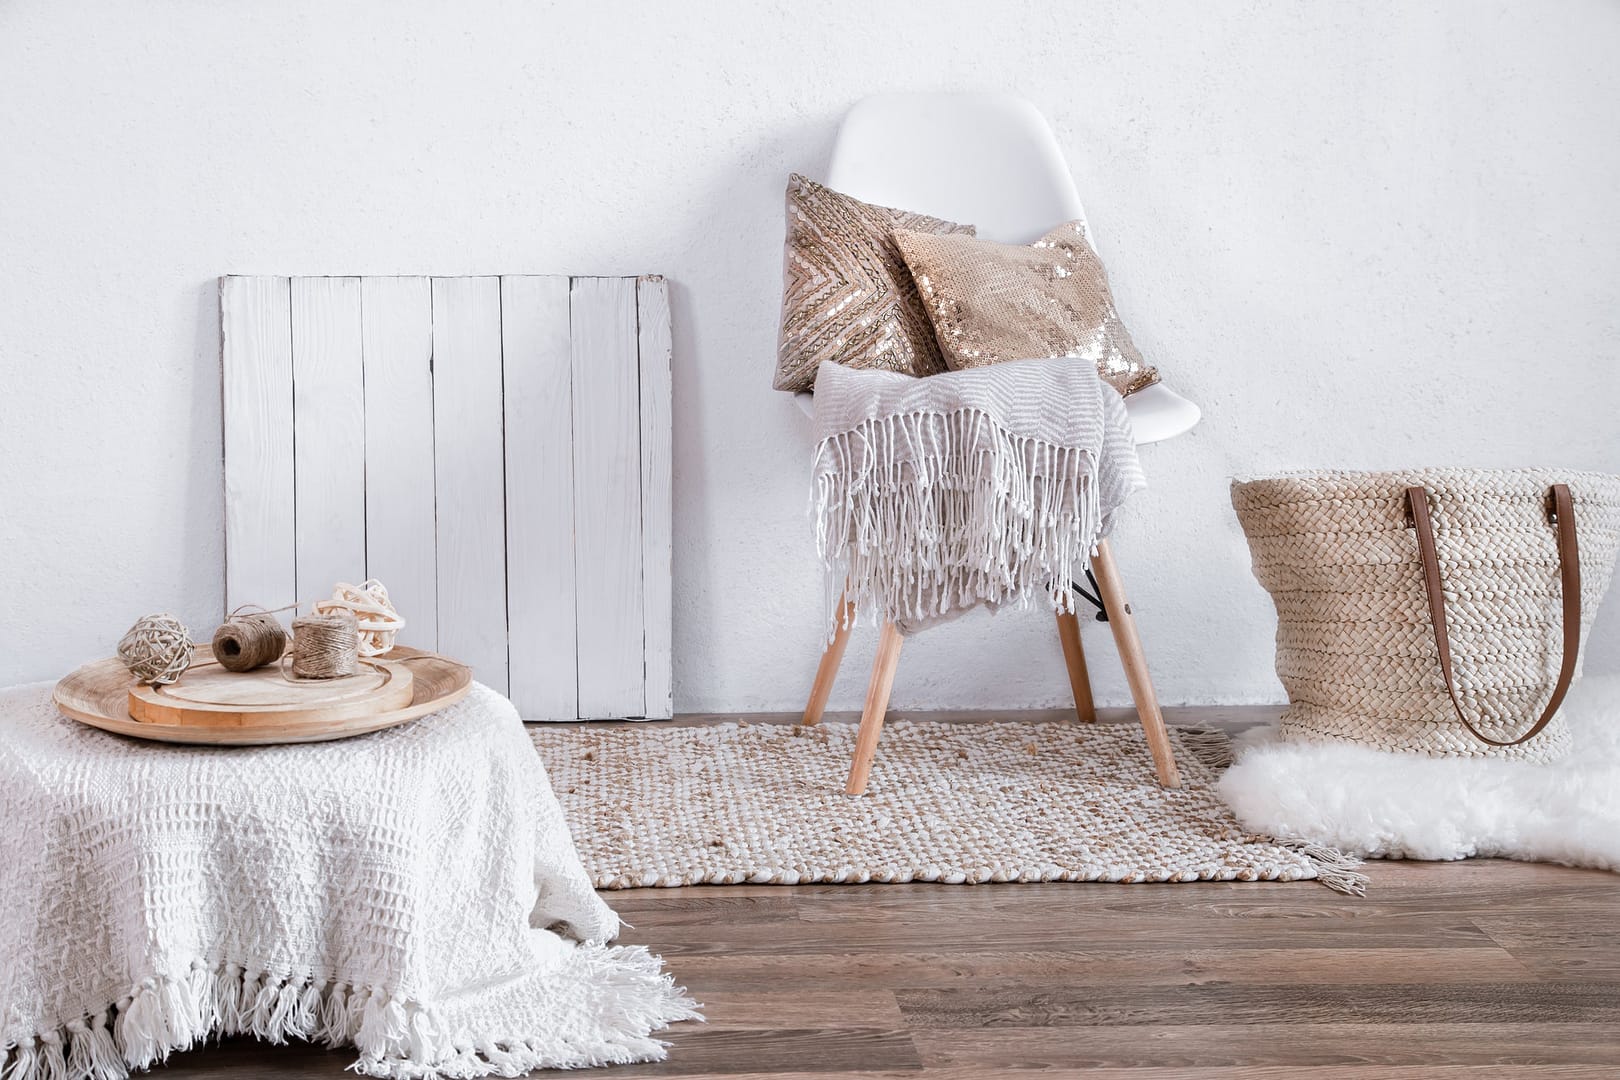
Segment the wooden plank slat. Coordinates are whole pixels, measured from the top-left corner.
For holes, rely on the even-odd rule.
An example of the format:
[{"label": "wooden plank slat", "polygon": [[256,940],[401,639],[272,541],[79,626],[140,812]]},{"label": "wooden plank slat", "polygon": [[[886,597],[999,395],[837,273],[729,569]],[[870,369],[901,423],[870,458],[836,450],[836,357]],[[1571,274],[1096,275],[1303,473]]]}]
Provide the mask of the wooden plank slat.
[{"label": "wooden plank slat", "polygon": [[[804,1028],[791,1028],[739,1048],[731,1036],[750,1033],[706,1023],[683,1023],[658,1036],[671,1042],[668,1061],[593,1069],[590,1080],[644,1080],[651,1076],[732,1077],[736,1080],[835,1080],[842,1077],[908,1077],[917,1080],[971,1080],[1024,1075],[1041,1080],[1301,1080],[1461,1080],[1615,1080],[1614,1064],[1547,1063],[1518,1053],[1501,1055],[1509,1064],[1335,1065],[1310,1066],[1255,1064],[1160,1068],[1054,1066],[1025,1071],[999,1065],[929,1066],[866,1056],[869,1046],[886,1055],[888,1047],[870,1038],[884,1029],[817,1029],[817,1033],[857,1039],[828,1049],[805,1045]],[[163,1080],[283,1080],[291,1075],[311,1080],[352,1080],[353,1049],[336,1050],[295,1040],[277,1047],[248,1037],[234,1037],[176,1054],[164,1063]],[[1294,1055],[1285,1045],[1264,1060],[1290,1060]],[[1281,1037],[1295,1042],[1309,1035],[1288,1027]],[[1495,1032],[1486,1025],[1474,1031],[1475,1040],[1486,1040]],[[1043,1032],[1026,1030],[1019,1033],[1038,1046]],[[1152,1041],[1157,1029],[1143,1028],[1138,1037]],[[1207,1027],[1212,1039],[1232,1029]],[[1559,1035],[1580,1038],[1579,1033],[1561,1029]]]},{"label": "wooden plank slat", "polygon": [[1454,1023],[1511,1024],[1533,1013],[1537,1022],[1620,1025],[1620,999],[1611,983],[1547,983],[1521,977],[1513,982],[1427,984],[1422,995],[1414,995],[1409,982],[1348,985],[1291,982],[1286,971],[1266,985],[1230,985],[1217,982],[1192,986],[1176,985],[958,987],[898,990],[895,995],[906,1023],[916,1029],[949,1029],[1171,1025],[1193,1022],[1230,1024],[1307,1023]]},{"label": "wooden plank slat", "polygon": [[438,648],[433,395],[433,327],[431,287],[427,277],[366,277],[361,279],[362,354],[364,363],[366,515],[366,575],[382,581],[406,622],[397,643],[433,651]]},{"label": "wooden plank slat", "polygon": [[572,281],[570,310],[573,399],[575,512],[579,712],[583,718],[639,717],[645,710],[643,605],[638,350],[635,278],[576,278]]},{"label": "wooden plank slat", "polygon": [[672,620],[672,343],[668,283],[660,277],[645,277],[637,285],[639,351],[640,489],[641,500],[645,718],[667,719],[673,717]]},{"label": "wooden plank slat", "polygon": [[225,383],[228,599],[268,606],[322,598],[335,581],[379,577],[408,621],[401,643],[443,651],[468,661],[483,681],[513,695],[529,719],[670,717],[672,713],[670,369],[668,286],[661,278],[514,277],[226,278],[221,280],[222,369]]},{"label": "wooden plank slat", "polygon": [[[914,921],[896,926],[888,918],[866,925],[800,918],[790,939],[783,937],[779,927],[746,923],[721,927],[673,926],[660,930],[659,950],[669,960],[688,955],[709,956],[723,951],[736,954],[819,954],[861,943],[874,955],[885,951],[899,956],[921,950],[966,952],[988,944],[966,917],[950,920],[951,905],[943,904],[936,914],[919,910]],[[1275,947],[1275,930],[1268,922],[1209,914],[1183,920],[1169,919],[1161,913],[1126,912],[1086,919],[1056,933],[1051,913],[1008,914],[998,919],[996,939],[1004,949],[1042,951],[1060,947],[1098,952],[1136,953],[1144,949],[1196,949],[1217,933],[1233,958],[1241,950],[1267,950]],[[1358,911],[1356,916],[1366,927],[1369,948],[1481,948],[1496,951],[1497,946],[1467,920],[1443,913],[1380,912],[1368,915]],[[1342,928],[1332,919],[1300,919],[1303,926],[1291,932],[1290,941],[1298,948],[1331,948],[1342,942]],[[856,910],[867,913],[870,903]]]},{"label": "wooden plank slat", "polygon": [[272,608],[293,602],[297,596],[294,531],[293,394],[290,328],[290,283],[287,277],[229,276],[220,279],[224,478],[225,482],[226,612],[246,603]]},{"label": "wooden plank slat", "polygon": [[771,1031],[785,1027],[784,1017],[791,1017],[791,1027],[833,1030],[851,1024],[854,1017],[864,1027],[891,1030],[905,1029],[907,1021],[901,1012],[894,993],[883,988],[870,989],[853,983],[844,987],[797,991],[791,994],[756,990],[740,992],[717,991],[705,994],[702,999],[704,1023],[707,1028],[748,1029]]},{"label": "wooden plank slat", "polygon": [[[934,987],[1039,988],[1119,987],[1146,985],[1185,988],[1211,983],[1231,985],[1275,983],[1349,985],[1397,982],[1421,971],[1424,986],[1532,979],[1529,969],[1505,951],[1485,948],[1285,948],[1245,950],[1239,963],[1225,948],[1137,949],[1127,951],[1045,948],[985,952],[971,949],[913,951],[897,956],[852,947],[806,955],[767,956],[741,952],[683,956],[680,961],[681,981],[699,997],[718,987],[729,992],[811,990],[831,983],[874,989],[921,990]],[[626,909],[616,895],[613,908],[634,925],[672,923],[670,914]],[[699,909],[681,915],[693,922],[729,917],[730,912]],[[1109,910],[1079,912],[1075,918],[1109,918]],[[798,929],[790,924],[781,928],[784,939]],[[950,917],[978,918],[977,914],[950,912]],[[937,917],[924,910],[917,917]]]},{"label": "wooden plank slat", "polygon": [[498,277],[432,279],[434,375],[435,490],[437,507],[436,539],[438,638],[440,651],[471,665],[476,678],[504,694],[508,687],[500,305]]},{"label": "wooden plank slat", "polygon": [[959,1068],[1008,1072],[1067,1067],[1131,1066],[1150,1076],[1166,1075],[1157,1070],[1185,1069],[1191,1072],[1228,1066],[1270,1064],[1293,1067],[1296,1076],[1319,1076],[1318,1070],[1347,1065],[1372,1067],[1363,1076],[1387,1076],[1385,1070],[1400,1066],[1487,1065],[1500,1063],[1561,1064],[1612,1064],[1620,1060],[1620,1027],[1611,1024],[1515,1023],[1374,1023],[1366,1022],[1223,1024],[1216,1022],[1129,1025],[1116,1027],[992,1028],[926,1031],[916,1041],[926,1069]]},{"label": "wooden plank slat", "polygon": [[574,513],[569,306],[570,279],[565,276],[509,276],[501,279],[505,444],[508,643],[511,700],[525,720],[573,720],[579,718],[577,669]]},{"label": "wooden plank slat", "polygon": [[[601,1075],[614,1079],[638,1080],[648,1076],[688,1076],[701,1080],[732,1076],[740,1080],[760,1080],[813,1066],[815,1076],[831,1078],[851,1074],[870,1079],[922,1077],[920,1054],[908,1031],[863,1025],[864,1017],[854,1013],[842,1026],[824,1027],[786,1021],[775,1029],[728,1028],[691,1023],[679,1025],[662,1035],[672,1043],[668,1062],[636,1065],[607,1070]],[[987,1071],[980,1076],[986,1078],[997,1075]]]},{"label": "wooden plank slat", "polygon": [[302,277],[291,280],[291,309],[294,422],[294,511],[298,599],[303,603],[328,597],[335,582],[365,579],[365,429],[359,279],[351,277]]}]

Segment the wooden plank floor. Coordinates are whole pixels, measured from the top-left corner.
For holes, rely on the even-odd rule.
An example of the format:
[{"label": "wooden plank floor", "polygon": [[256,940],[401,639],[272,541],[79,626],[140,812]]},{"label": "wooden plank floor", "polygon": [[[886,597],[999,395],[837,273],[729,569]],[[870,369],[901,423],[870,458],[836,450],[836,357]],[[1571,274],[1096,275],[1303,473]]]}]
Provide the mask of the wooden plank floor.
[{"label": "wooden plank floor", "polygon": [[[1308,1076],[1355,1080],[1519,1077],[1620,1078],[1620,876],[1490,859],[1449,864],[1371,863],[1368,897],[1343,897],[1313,883],[1080,884],[715,887],[604,893],[632,926],[621,940],[650,947],[705,1006],[708,1023],[679,1025],[667,1062],[591,1072],[592,1077],[709,1076],[774,1078],[910,1076],[941,1080],[1039,1073],[1044,1080],[1182,1077],[1223,1080]],[[177,1057],[154,1074],[172,1080],[343,1077],[353,1054],[234,1041]]]}]

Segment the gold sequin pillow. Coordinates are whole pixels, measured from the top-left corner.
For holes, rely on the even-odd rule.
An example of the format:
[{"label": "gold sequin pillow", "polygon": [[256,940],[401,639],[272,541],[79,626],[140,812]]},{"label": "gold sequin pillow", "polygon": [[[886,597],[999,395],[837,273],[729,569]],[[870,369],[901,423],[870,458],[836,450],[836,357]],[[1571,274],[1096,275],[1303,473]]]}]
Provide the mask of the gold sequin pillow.
[{"label": "gold sequin pillow", "polygon": [[1160,381],[1157,371],[1145,363],[1115,309],[1104,268],[1077,222],[1068,222],[1026,247],[900,228],[893,234],[920,292],[947,365],[954,371],[1008,360],[1053,357],[1092,359],[1102,377],[1125,396]]},{"label": "gold sequin pillow", "polygon": [[892,234],[898,228],[924,235],[953,234],[974,235],[973,227],[863,202],[797,175],[791,176],[786,193],[787,229],[784,263],[784,288],[775,389],[790,391],[811,390],[819,363],[828,360],[855,368],[876,368],[920,376],[946,371],[931,324]]}]

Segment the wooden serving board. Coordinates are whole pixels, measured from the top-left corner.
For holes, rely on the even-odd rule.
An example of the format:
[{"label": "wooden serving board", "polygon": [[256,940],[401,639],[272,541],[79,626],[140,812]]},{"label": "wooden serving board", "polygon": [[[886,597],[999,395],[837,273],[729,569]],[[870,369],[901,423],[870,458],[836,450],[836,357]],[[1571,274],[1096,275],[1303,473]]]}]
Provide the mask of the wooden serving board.
[{"label": "wooden serving board", "polygon": [[273,668],[238,674],[223,671],[207,647],[199,647],[191,667],[176,683],[163,687],[141,686],[116,657],[95,662],[78,669],[57,683],[53,698],[63,714],[103,730],[156,741],[216,745],[258,745],[328,741],[388,728],[444,708],[465,697],[472,683],[470,668],[437,654],[401,647],[380,658],[363,661],[363,672],[345,679],[288,683]]},{"label": "wooden serving board", "polygon": [[243,673],[229,672],[213,658],[193,663],[176,683],[165,685],[135,684],[128,689],[128,708],[131,718],[144,723],[214,727],[241,727],[337,723],[409,706],[414,697],[414,678],[407,664],[397,661],[360,659],[356,675],[324,680],[294,680],[284,675],[279,664]]}]

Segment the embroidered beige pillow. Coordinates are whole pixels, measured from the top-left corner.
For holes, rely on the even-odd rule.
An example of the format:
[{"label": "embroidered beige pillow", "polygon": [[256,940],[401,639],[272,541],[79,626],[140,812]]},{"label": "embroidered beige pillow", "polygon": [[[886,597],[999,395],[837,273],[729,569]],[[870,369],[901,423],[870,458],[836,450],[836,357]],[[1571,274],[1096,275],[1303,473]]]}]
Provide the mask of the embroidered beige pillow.
[{"label": "embroidered beige pillow", "polygon": [[1048,357],[1075,357],[1093,360],[1100,375],[1125,396],[1160,381],[1157,371],[1145,363],[1115,309],[1104,268],[1077,222],[1068,222],[1026,246],[898,228],[893,235],[917,284],[947,366],[956,370],[1009,360]]},{"label": "embroidered beige pillow", "polygon": [[897,227],[920,234],[973,234],[973,227],[863,202],[795,174],[788,183],[783,302],[775,389],[790,391],[811,390],[819,363],[828,360],[851,367],[883,369],[921,376],[946,371],[933,329],[892,234]]}]

